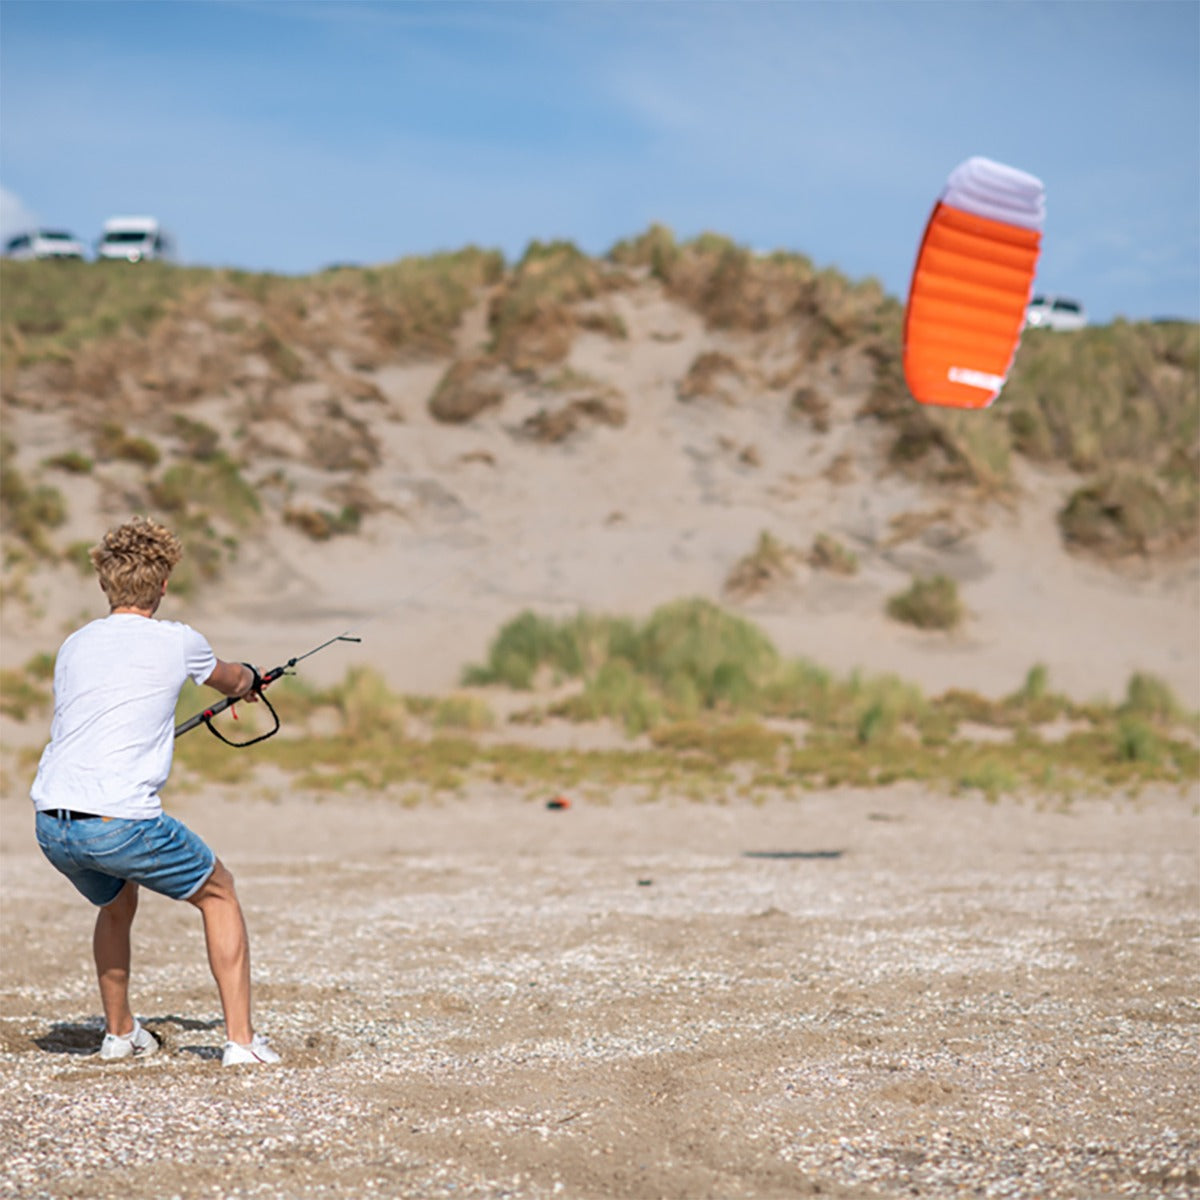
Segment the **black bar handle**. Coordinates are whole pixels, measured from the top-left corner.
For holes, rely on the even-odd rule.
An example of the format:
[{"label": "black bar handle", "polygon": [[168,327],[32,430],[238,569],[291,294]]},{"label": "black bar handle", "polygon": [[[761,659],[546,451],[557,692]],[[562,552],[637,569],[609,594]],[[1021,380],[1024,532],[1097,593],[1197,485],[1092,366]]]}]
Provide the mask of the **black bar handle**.
[{"label": "black bar handle", "polygon": [[[211,718],[225,711],[233,705],[241,701],[245,697],[226,697],[221,700],[190,717],[175,728],[174,737],[176,738],[202,724],[207,724]],[[260,692],[267,686],[285,674],[287,670],[287,665],[277,667],[262,675],[260,685],[256,690]]]}]

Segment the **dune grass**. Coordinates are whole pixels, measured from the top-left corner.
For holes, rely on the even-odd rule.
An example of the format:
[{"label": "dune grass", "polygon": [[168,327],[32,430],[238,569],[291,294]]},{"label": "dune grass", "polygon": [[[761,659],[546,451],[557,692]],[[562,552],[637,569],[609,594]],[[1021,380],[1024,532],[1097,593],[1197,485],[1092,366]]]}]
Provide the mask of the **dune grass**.
[{"label": "dune grass", "polygon": [[[675,299],[701,314],[710,330],[786,332],[796,346],[797,364],[853,351],[873,364],[874,383],[859,415],[885,423],[890,433],[889,465],[933,483],[966,485],[986,495],[1006,496],[1013,490],[1015,458],[1068,467],[1079,475],[1079,486],[1059,517],[1064,539],[1071,548],[1114,558],[1194,547],[1200,528],[1200,342],[1195,323],[1114,323],[1069,334],[1027,330],[1003,394],[989,410],[965,413],[916,405],[901,374],[901,306],[872,280],[854,281],[795,252],[756,253],[712,232],[682,243],[665,226],[654,227],[615,246],[604,259],[592,259],[569,242],[532,242],[519,262],[507,267],[499,252],[477,248],[296,277],[160,264],[0,263],[0,345],[8,394],[24,366],[51,359],[71,370],[62,385],[99,397],[118,394],[118,375],[131,368],[167,402],[218,389],[244,355],[258,356],[280,387],[328,371],[333,350],[348,347],[357,367],[372,368],[404,355],[454,355],[456,331],[467,308],[490,290],[490,346],[481,367],[451,362],[445,379],[463,393],[456,404],[444,396],[448,420],[461,420],[502,396],[493,368],[533,375],[564,361],[576,330],[596,319],[578,308],[646,271]],[[217,348],[164,377],[152,356],[163,350],[151,334],[166,320],[205,322]],[[820,427],[829,420],[815,391],[794,387],[797,407]],[[214,316],[217,303],[241,309],[240,315]],[[170,345],[173,325],[157,339]],[[125,448],[134,453],[138,430]]]},{"label": "dune grass", "polygon": [[993,407],[979,412],[958,412],[913,404],[900,370],[900,340],[872,343],[876,382],[860,415],[883,421],[893,432],[889,461],[896,467],[930,481],[967,484],[988,494],[1002,495],[1012,490],[1014,456],[1071,469],[1080,476],[1079,486],[1059,516],[1067,544],[1112,558],[1195,545],[1200,519],[1200,333],[1192,323],[1131,323],[1119,321],[1066,335],[1044,330],[1026,330],[1006,386]]},{"label": "dune grass", "polygon": [[835,538],[825,533],[819,533],[814,539],[807,557],[808,564],[815,569],[829,572],[835,574],[849,576],[856,574],[859,567],[858,556]]},{"label": "dune grass", "polygon": [[[286,772],[293,788],[314,792],[384,792],[415,797],[458,793],[469,784],[513,788],[533,798],[566,790],[601,799],[618,787],[650,799],[672,796],[719,802],[732,796],[789,795],[844,786],[885,787],[907,779],[947,793],[1045,796],[1057,801],[1118,789],[1133,792],[1150,783],[1193,784],[1200,778],[1200,716],[1186,711],[1162,680],[1137,672],[1120,701],[1079,703],[1051,691],[1045,666],[1035,664],[1012,694],[994,699],[955,689],[934,697],[896,676],[836,675],[805,660],[783,659],[757,628],[704,602],[682,601],[658,610],[642,623],[596,616],[551,620],[523,614],[498,632],[488,662],[525,664],[513,677],[526,688],[569,677],[577,683],[568,701],[550,699],[540,719],[611,720],[635,737],[606,751],[549,750],[521,740],[528,709],[506,731],[479,687],[445,696],[400,696],[371,668],[355,667],[337,684],[318,688],[297,675],[274,684],[269,694],[284,721],[281,735],[243,753],[225,747],[200,727],[177,741],[172,791],[212,783],[244,786],[261,763]],[[48,719],[53,658],[44,654],[0,673],[0,711],[15,720]],[[266,729],[264,706],[241,704],[217,719],[229,737],[243,741]],[[176,715],[180,721],[212,702],[214,693],[186,685]]]},{"label": "dune grass", "polygon": [[[6,388],[23,367],[75,363],[75,388],[93,376],[112,392],[125,349],[137,345],[145,355],[183,319],[207,321],[221,352],[265,361],[272,388],[306,378],[351,331],[356,364],[367,367],[410,354],[451,354],[462,314],[490,288],[490,352],[464,372],[456,420],[474,404],[499,402],[497,378],[554,368],[541,381],[551,390],[576,383],[562,363],[574,332],[590,320],[575,310],[644,270],[718,331],[786,331],[800,359],[847,351],[872,363],[875,383],[862,413],[890,431],[889,468],[995,495],[1012,488],[1016,457],[1075,470],[1080,485],[1059,518],[1069,545],[1105,554],[1149,553],[1194,544],[1200,510],[1200,342],[1195,324],[1115,324],[1068,335],[1029,331],[1000,401],[982,413],[929,410],[911,402],[900,371],[899,305],[870,280],[858,284],[795,253],[756,254],[712,233],[680,244],[666,228],[655,227],[598,262],[568,243],[534,243],[512,269],[496,252],[476,249],[298,278],[150,264],[0,264],[0,333]],[[569,684],[569,694],[544,703],[543,719],[611,720],[650,747],[593,759],[476,742],[492,720],[470,694],[421,705],[392,697],[382,681],[358,678],[313,697],[296,680],[280,685],[310,736],[280,738],[261,749],[328,781],[343,778],[351,761],[362,778],[464,779],[483,771],[497,778],[545,779],[561,771],[665,780],[685,771],[691,790],[707,764],[718,787],[738,764],[789,787],[916,777],[993,792],[1065,781],[1195,777],[1195,728],[1160,681],[1138,674],[1118,704],[1081,705],[1054,694],[1037,666],[1011,696],[993,699],[956,691],[929,698],[899,679],[834,676],[813,663],[784,660],[759,631],[704,602],[681,601],[640,622],[585,613],[557,622],[526,612],[500,630],[485,662],[466,672],[465,685],[533,691],[532,710],[545,683]],[[258,496],[216,431],[181,412],[165,412],[161,445],[111,414],[95,427],[94,460],[76,451],[41,464],[42,471],[85,473],[113,458],[143,466],[145,498],[179,530],[188,551],[174,584],[182,592],[217,579],[240,534],[261,518]],[[60,555],[53,533],[66,519],[64,496],[34,469],[18,469],[12,445],[3,444],[0,499],[8,560]],[[197,364],[197,378],[145,386],[164,403],[214,390],[230,361]],[[316,537],[356,529],[359,508],[324,511],[292,505],[293,520]],[[808,563],[823,570],[853,570],[853,557],[828,540],[814,546]],[[747,569],[777,571],[787,548],[762,540]],[[955,595],[909,595],[911,614],[953,611]],[[817,424],[832,419],[819,397],[793,393],[794,409]],[[966,725],[987,725],[1008,738],[999,749],[962,737]],[[201,732],[179,747],[186,760],[211,741]],[[1074,726],[1067,736],[1043,740],[1042,730],[1064,720]],[[241,756],[225,755],[203,769],[230,771]],[[781,741],[774,721],[806,726]],[[214,296],[240,315],[211,316]],[[23,671],[4,684],[19,693]]]},{"label": "dune grass", "polygon": [[0,310],[0,348],[10,365],[24,365],[44,359],[68,358],[83,345],[123,333],[144,334],[164,316],[170,307],[208,283],[214,272],[203,268],[186,268],[155,262],[136,264],[69,262],[52,264],[4,260],[0,262],[0,292],[5,298]]},{"label": "dune grass", "polygon": [[754,549],[735,563],[725,580],[724,589],[728,595],[743,598],[755,595],[791,578],[793,574],[794,566],[803,557],[794,548],[787,545],[767,530],[761,530]]},{"label": "dune grass", "polygon": [[65,522],[67,514],[65,498],[57,488],[28,477],[27,473],[16,465],[16,447],[8,437],[0,434],[0,525],[7,539],[14,539],[26,552],[42,558],[51,557],[54,553],[50,533]]},{"label": "dune grass", "polygon": [[21,668],[0,668],[0,713],[17,721],[24,721],[34,716],[43,716],[50,711],[53,699],[49,684],[53,677],[54,659],[52,655],[40,653],[30,658]]},{"label": "dune grass", "polygon": [[834,268],[816,269],[807,255],[786,251],[759,254],[716,233],[706,233],[686,242],[678,243],[669,228],[654,224],[642,235],[619,242],[609,252],[610,260],[622,266],[648,268],[651,275],[661,281],[670,295],[701,314],[709,328],[761,332],[788,322],[797,327],[806,354],[811,358],[887,330],[898,331],[899,307],[875,280],[852,281]]},{"label": "dune grass", "polygon": [[572,309],[579,302],[594,299],[621,282],[602,262],[589,257],[568,241],[543,242],[533,241],[492,299],[489,314],[490,354],[518,372],[527,372],[561,363],[566,357],[580,320]]},{"label": "dune grass", "polygon": [[963,619],[964,609],[955,581],[944,575],[935,575],[930,577],[915,577],[907,589],[889,598],[886,608],[889,616],[903,623],[910,624],[920,629],[949,631],[957,627]]},{"label": "dune grass", "polygon": [[[1136,673],[1121,701],[1080,704],[1052,691],[1045,667],[1036,663],[1010,695],[992,699],[956,689],[934,697],[896,676],[836,675],[807,661],[783,659],[758,628],[703,601],[684,600],[657,610],[642,622],[586,614],[555,621],[524,612],[499,630],[486,662],[468,671],[474,690],[443,697],[400,697],[370,669],[355,668],[340,685],[317,689],[296,678],[277,685],[272,695],[285,720],[285,734],[254,752],[294,775],[296,785],[319,792],[415,788],[424,794],[453,793],[472,783],[514,786],[533,796],[570,787],[601,795],[615,787],[631,787],[648,797],[679,795],[701,800],[764,792],[798,795],[813,788],[878,787],[909,779],[950,793],[976,791],[992,798],[1017,793],[1063,798],[1165,781],[1185,785],[1200,777],[1200,718],[1185,711],[1161,679]],[[478,690],[487,687],[544,694],[544,688],[575,681],[567,699],[549,697],[536,721],[613,721],[631,737],[623,748],[595,752],[544,750],[498,728],[493,710]],[[179,761],[192,779],[235,780],[244,777],[250,763],[199,731],[177,743]],[[189,690],[180,701],[181,718],[202,706],[202,696]],[[256,714],[242,705],[241,737],[254,733]],[[532,717],[526,709],[513,729]]]},{"label": "dune grass", "polygon": [[318,345],[327,310],[343,303],[361,313],[367,330],[386,349],[431,353],[448,351],[463,312],[475,300],[476,288],[496,283],[504,274],[504,260],[498,252],[469,247],[456,252],[409,258],[371,268],[354,268],[299,277],[157,263],[136,264],[0,262],[0,288],[6,300],[0,311],[0,346],[9,364],[17,367],[45,359],[70,359],[82,346],[120,336],[143,337],[171,311],[202,312],[209,296],[215,293],[246,303],[255,316],[226,325],[227,330],[244,330],[249,344],[270,360],[285,380],[303,376],[303,364],[294,347],[307,341],[305,325]]},{"label": "dune grass", "polygon": [[1195,325],[1183,323],[1130,323],[1119,321],[1062,338],[1046,331],[1029,331],[1005,394],[1008,431],[1016,450],[1039,461],[1064,463],[1087,477],[1060,515],[1064,536],[1076,545],[1110,555],[1125,555],[1194,541],[1200,521],[1200,342]]},{"label": "dune grass", "polygon": [[319,301],[336,300],[358,306],[364,315],[367,330],[383,358],[395,354],[446,354],[453,349],[454,334],[467,308],[476,300],[478,289],[498,284],[505,275],[504,257],[498,251],[469,246],[461,250],[422,257],[409,257],[379,266],[343,269],[301,279],[294,284],[298,300],[316,309]]}]

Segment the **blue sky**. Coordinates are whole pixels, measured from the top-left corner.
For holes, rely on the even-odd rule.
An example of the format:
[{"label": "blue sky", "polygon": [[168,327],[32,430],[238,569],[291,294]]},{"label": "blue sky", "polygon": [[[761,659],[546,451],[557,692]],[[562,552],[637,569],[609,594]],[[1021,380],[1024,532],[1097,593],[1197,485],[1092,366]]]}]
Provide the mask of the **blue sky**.
[{"label": "blue sky", "polygon": [[755,249],[792,249],[858,278],[872,275],[903,300],[923,223],[948,172],[977,153],[1037,174],[1046,183],[1048,218],[1037,288],[1080,296],[1095,319],[1200,316],[1200,3],[1157,0],[1131,3],[1072,0],[699,2],[685,0],[357,3],[352,0],[142,0],[134,3],[4,0],[0,5],[0,225],[4,234],[33,221],[70,229],[91,242],[110,214],[152,212],[175,233],[185,262],[305,273],[332,262],[373,263],[476,244],[518,257],[531,239],[567,238],[594,255],[660,221],[684,239],[710,229]]}]

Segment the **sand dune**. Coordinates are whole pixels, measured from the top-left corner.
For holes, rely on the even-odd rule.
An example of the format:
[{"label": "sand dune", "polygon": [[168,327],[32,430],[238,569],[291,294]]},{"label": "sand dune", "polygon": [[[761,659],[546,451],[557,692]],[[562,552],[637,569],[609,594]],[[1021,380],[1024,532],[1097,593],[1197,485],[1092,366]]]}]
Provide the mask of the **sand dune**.
[{"label": "sand dune", "polygon": [[[257,450],[247,469],[271,520],[259,531],[241,535],[238,556],[217,585],[170,604],[163,613],[197,623],[225,655],[272,665],[350,627],[364,634],[364,645],[307,664],[318,678],[338,677],[350,662],[371,663],[402,691],[442,690],[454,686],[466,664],[480,659],[498,627],[525,607],[556,616],[583,609],[644,615],[662,603],[692,594],[717,599],[759,623],[783,651],[835,669],[898,673],[932,691],[961,686],[995,697],[1015,689],[1035,662],[1048,667],[1052,686],[1079,699],[1119,699],[1134,670],[1160,675],[1189,706],[1200,705],[1200,564],[1192,557],[1111,564],[1067,553],[1055,517],[1079,477],[1066,470],[1015,463],[1015,496],[992,500],[885,467],[885,431],[856,417],[871,379],[852,349],[806,369],[829,397],[829,426],[821,433],[789,411],[789,391],[764,382],[787,358],[782,335],[714,334],[693,311],[645,286],[608,301],[629,332],[620,340],[587,331],[577,334],[562,370],[583,385],[555,391],[539,379],[514,379],[502,403],[457,426],[436,421],[426,408],[446,361],[393,364],[362,373],[381,399],[358,409],[378,446],[377,466],[332,472],[297,456],[287,438],[318,436],[327,387],[303,382],[291,388],[292,417],[254,426]],[[34,645],[49,650],[72,624],[101,610],[100,596],[70,568],[42,568],[31,579],[32,605],[6,604],[4,659],[10,665]],[[728,575],[764,531],[802,553],[823,532],[858,556],[858,573],[846,578],[799,565],[791,578],[755,597],[730,597],[724,590]],[[58,541],[93,540],[104,525],[127,517],[142,476],[135,464],[114,462],[86,476],[56,476],[70,513]],[[954,577],[969,615],[953,634],[921,633],[886,617],[885,601],[921,573]],[[332,487],[352,485],[372,501],[357,533],[317,543],[277,518],[287,502],[325,504]],[[6,426],[26,466],[79,445],[80,431],[62,409],[26,406],[7,409]],[[529,419],[562,409],[583,387],[619,398],[625,423],[585,422],[562,441],[548,442],[530,434]],[[720,376],[713,395],[680,400],[681,380],[706,350],[741,364],[742,377]],[[188,415],[230,435],[245,417],[236,392],[191,401]],[[483,340],[483,303],[462,323],[459,351],[470,354]],[[287,496],[271,480],[286,471]]]}]

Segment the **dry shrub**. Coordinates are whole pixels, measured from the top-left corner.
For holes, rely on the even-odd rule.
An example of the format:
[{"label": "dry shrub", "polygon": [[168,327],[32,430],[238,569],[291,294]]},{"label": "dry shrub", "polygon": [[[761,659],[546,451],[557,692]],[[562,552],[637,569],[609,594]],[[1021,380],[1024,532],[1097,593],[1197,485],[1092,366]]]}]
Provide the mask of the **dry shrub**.
[{"label": "dry shrub", "polygon": [[668,227],[655,223],[644,233],[635,238],[619,241],[608,253],[609,260],[624,267],[635,267],[647,269],[653,277],[666,282],[680,250],[673,233]]},{"label": "dry shrub", "polygon": [[888,454],[888,464],[910,475],[945,484],[971,484],[990,491],[1002,492],[1011,481],[1010,441],[1005,421],[995,409],[967,411],[923,405],[912,399],[903,380],[898,349],[875,352],[876,380],[857,416],[877,420],[895,433]]},{"label": "dry shrub", "polygon": [[428,403],[429,412],[438,421],[454,424],[466,423],[486,409],[501,404],[505,394],[503,384],[506,374],[502,366],[489,356],[466,357],[454,362],[442,377]]},{"label": "dry shrub", "polygon": [[814,540],[807,558],[809,565],[815,569],[843,575],[854,575],[858,569],[858,557],[830,535],[820,533]]},{"label": "dry shrub", "polygon": [[941,544],[951,544],[960,540],[966,532],[950,508],[943,506],[929,510],[903,512],[892,517],[889,522],[890,533],[883,543],[888,548],[919,537],[925,537],[927,541],[934,530],[941,526],[941,534],[936,540]]},{"label": "dry shrub", "polygon": [[678,281],[672,284],[671,292],[684,298],[690,293],[693,305],[701,312],[710,328],[763,331],[790,319],[808,305],[810,268],[806,259],[784,257],[756,258],[744,250],[728,247],[712,256],[699,251],[694,258],[686,253],[679,263]]},{"label": "dry shrub", "polygon": [[401,349],[412,346],[417,334],[411,315],[405,308],[395,305],[382,295],[368,294],[361,300],[361,320],[370,341],[382,354],[381,362]]},{"label": "dry shrub", "polygon": [[62,525],[67,517],[67,507],[63,495],[53,487],[28,480],[25,475],[15,464],[16,447],[6,436],[0,439],[0,526],[6,537],[16,537],[36,554],[48,557],[54,554],[48,532]]},{"label": "dry shrub", "polygon": [[146,369],[140,380],[142,388],[156,392],[159,403],[174,407],[207,395],[217,395],[225,390],[234,365],[245,355],[244,328],[233,333],[220,322],[212,320],[209,310],[212,298],[197,295],[177,304],[177,311],[154,327],[146,337]]},{"label": "dry shrub", "polygon": [[64,471],[69,474],[80,475],[90,474],[94,465],[91,459],[78,450],[69,450],[62,453],[48,458],[42,462],[44,466]]},{"label": "dry shrub", "polygon": [[648,267],[652,275],[662,281],[670,295],[702,315],[711,328],[763,331],[783,321],[802,308],[813,277],[812,266],[804,256],[783,254],[756,255],[721,236],[706,233],[690,242],[678,245],[669,229],[655,225],[640,238],[618,244],[610,253],[610,258],[623,265]]},{"label": "dry shrub", "polygon": [[218,431],[205,423],[194,420],[180,413],[174,413],[171,418],[171,432],[180,444],[180,451],[186,456],[199,461],[205,461],[212,458],[218,453],[220,446],[220,435]]},{"label": "dry shrub", "polygon": [[522,259],[492,300],[489,312],[489,325],[492,335],[491,353],[517,371],[531,371],[566,359],[577,325],[574,306],[623,285],[623,280],[568,242],[538,243],[531,243]]},{"label": "dry shrub", "polygon": [[804,357],[811,359],[828,349],[839,347],[866,333],[896,335],[899,322],[899,304],[887,298],[877,280],[853,283],[833,269],[816,272],[807,256],[785,252],[758,255],[719,235],[705,234],[688,243],[677,244],[668,228],[656,226],[636,240],[620,243],[609,255],[616,263],[649,267],[651,274],[663,282],[669,294],[702,315],[710,328],[760,332],[798,321]]},{"label": "dry shrub", "polygon": [[346,507],[337,513],[305,507],[289,507],[282,513],[285,523],[297,529],[314,541],[325,541],[340,533],[355,532],[359,526],[360,514],[356,509]]},{"label": "dry shrub", "polygon": [[816,388],[809,386],[800,386],[793,392],[789,407],[789,416],[796,420],[806,418],[815,432],[826,433],[830,427],[830,400]]},{"label": "dry shrub", "polygon": [[746,369],[736,360],[723,352],[709,351],[700,354],[693,362],[684,378],[677,387],[677,397],[684,402],[703,397],[716,399],[733,406],[737,400],[736,386],[745,383],[747,376]]},{"label": "dry shrub", "polygon": [[801,356],[812,362],[828,354],[857,343],[873,351],[893,348],[901,343],[902,309],[898,302],[886,296],[880,284],[874,279],[853,282],[831,267],[816,274],[809,289],[797,308],[800,324],[798,340]]},{"label": "dry shrub", "polygon": [[729,574],[724,585],[725,592],[733,598],[746,598],[758,594],[793,577],[793,568],[800,558],[799,554],[766,531],[762,531],[755,549],[737,562]]},{"label": "dry shrub", "polygon": [[0,312],[0,335],[5,359],[19,353],[22,362],[43,358],[70,358],[88,344],[125,335],[142,339],[190,293],[207,285],[213,274],[206,269],[147,262],[132,270],[110,269],[86,263],[56,263],[48,268],[46,263],[0,261],[4,302]]},{"label": "dry shrub", "polygon": [[886,611],[892,618],[924,630],[951,630],[959,625],[964,615],[964,610],[955,581],[946,576],[938,574],[931,577],[915,577],[908,589],[891,597],[887,602]]},{"label": "dry shrub", "polygon": [[888,462],[908,473],[941,483],[968,483],[993,493],[1010,488],[1012,451],[1042,462],[1059,462],[1092,478],[1085,481],[1059,517],[1064,537],[1073,545],[1108,557],[1152,553],[1195,543],[1200,491],[1200,453],[1196,452],[1200,410],[1200,343],[1193,323],[1135,325],[1119,321],[1068,335],[1032,330],[1024,336],[1000,403],[985,411],[963,412],[917,405],[908,394],[901,367],[900,346],[872,336],[863,343],[875,363],[875,382],[860,415],[877,419],[894,431]]},{"label": "dry shrub", "polygon": [[615,340],[627,340],[629,335],[626,324],[619,314],[610,310],[586,313],[577,318],[578,328],[601,334]]},{"label": "dry shrub", "polygon": [[586,423],[600,424],[616,427],[622,427],[628,418],[624,399],[614,395],[599,395],[573,400],[553,411],[543,409],[525,421],[522,426],[523,432],[535,440],[548,443],[557,443],[564,440]]},{"label": "dry shrub", "polygon": [[116,338],[88,344],[77,353],[72,362],[71,389],[87,407],[94,409],[125,410],[127,394],[122,387],[122,376],[126,374],[137,377],[145,373],[148,363],[144,347],[126,338]]},{"label": "dry shrub", "polygon": [[359,375],[338,375],[331,381],[335,392],[347,399],[362,403],[387,404],[387,398],[376,383]]},{"label": "dry shrub", "polygon": [[354,470],[365,470],[379,465],[381,458],[378,442],[365,422],[347,412],[338,401],[330,400],[323,405],[323,419],[305,434],[309,461],[314,465],[329,471]]},{"label": "dry shrub", "polygon": [[1059,515],[1060,528],[1067,544],[1107,557],[1119,557],[1131,554],[1145,554],[1195,540],[1198,513],[1189,505],[1184,511],[1174,511],[1165,490],[1151,473],[1128,470],[1114,471],[1075,491]]},{"label": "dry shrub", "polygon": [[[243,409],[248,418],[256,419],[280,419],[295,422],[298,406],[294,387],[260,375],[239,380]],[[304,387],[301,394],[308,397],[331,398],[332,388]]]},{"label": "dry shrub", "polygon": [[93,442],[96,459],[100,461],[122,460],[133,462],[146,467],[155,467],[162,456],[156,444],[144,437],[130,435],[118,422],[104,421],[94,435]]},{"label": "dry shrub", "polygon": [[242,475],[240,464],[218,450],[208,461],[181,461],[167,468],[159,479],[150,481],[146,493],[154,506],[169,513],[194,518],[198,527],[202,526],[213,534],[212,521],[240,529],[249,528],[257,521],[261,513],[261,504],[255,487]]},{"label": "dry shrub", "polygon": [[1021,453],[1043,460],[1062,461],[1080,471],[1096,470],[1123,461],[1143,466],[1161,464],[1174,446],[1194,444],[1200,419],[1196,398],[1200,388],[1200,342],[1195,324],[1130,324],[1119,320],[1110,326],[1091,328],[1069,335],[1033,330],[1024,337],[1003,396],[1014,441]]},{"label": "dry shrub", "polygon": [[343,510],[353,509],[364,516],[394,509],[394,505],[382,500],[363,481],[355,479],[331,486],[324,491],[324,496]]},{"label": "dry shrub", "polygon": [[476,300],[481,290],[498,284],[504,276],[504,262],[501,253],[470,247],[460,251],[421,258],[406,258],[382,267],[341,271],[321,277],[322,288],[351,297],[359,307],[362,333],[386,356],[394,358],[399,352],[408,355],[442,355],[454,351],[454,334],[467,310]]},{"label": "dry shrub", "polygon": [[49,359],[22,366],[13,366],[17,361],[16,354],[0,358],[0,368],[4,373],[4,401],[24,408],[39,409],[57,407],[73,389],[74,369],[72,361],[65,359]]},{"label": "dry shrub", "polygon": [[469,733],[476,733],[494,728],[496,721],[495,715],[486,701],[476,696],[455,693],[438,699],[432,714],[432,724],[438,730],[456,730]]},{"label": "dry shrub", "polygon": [[1195,323],[1174,322],[1135,324],[1118,321],[1067,335],[1032,330],[1023,340],[1004,398],[1008,411],[1007,432],[1016,451],[1041,461],[1060,461],[1092,478],[1081,487],[1059,518],[1063,533],[1071,544],[1109,557],[1171,550],[1195,544],[1200,506],[1200,403],[1200,341]]},{"label": "dry shrub", "polygon": [[264,359],[270,370],[272,377],[290,383],[298,382],[308,375],[303,357],[273,326],[262,320],[248,335],[244,347],[245,351]]},{"label": "dry shrub", "polygon": [[854,456],[848,452],[842,452],[837,455],[824,470],[823,474],[832,484],[841,485],[852,482],[855,478],[854,467]]},{"label": "dry shrub", "polygon": [[569,309],[546,307],[540,309],[495,342],[495,350],[516,372],[533,372],[545,366],[564,361],[569,355],[575,331],[575,321]]}]

